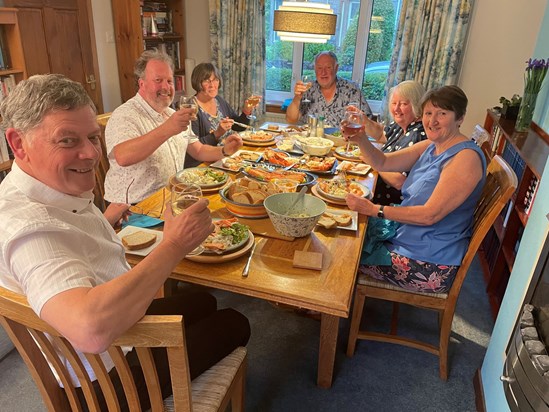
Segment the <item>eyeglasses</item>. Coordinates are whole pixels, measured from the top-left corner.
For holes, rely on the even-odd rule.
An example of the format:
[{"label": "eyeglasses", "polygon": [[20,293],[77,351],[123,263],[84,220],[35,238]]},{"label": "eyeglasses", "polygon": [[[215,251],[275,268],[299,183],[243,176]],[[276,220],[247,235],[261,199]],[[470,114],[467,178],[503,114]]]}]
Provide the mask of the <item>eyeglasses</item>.
[{"label": "eyeglasses", "polygon": [[219,83],[220,80],[217,78],[213,78],[215,79],[209,79],[203,80],[202,84],[203,83],[210,84]]},{"label": "eyeglasses", "polygon": [[[144,211],[142,207],[135,205],[130,206],[129,211],[133,214],[148,215],[146,216],[157,218],[161,218],[163,214],[166,200],[166,188],[162,188],[162,198],[161,207],[160,211],[152,209],[148,211]],[[129,190],[131,186],[135,180],[135,178],[133,178],[127,188],[126,193],[126,204],[130,203],[129,202]]]}]

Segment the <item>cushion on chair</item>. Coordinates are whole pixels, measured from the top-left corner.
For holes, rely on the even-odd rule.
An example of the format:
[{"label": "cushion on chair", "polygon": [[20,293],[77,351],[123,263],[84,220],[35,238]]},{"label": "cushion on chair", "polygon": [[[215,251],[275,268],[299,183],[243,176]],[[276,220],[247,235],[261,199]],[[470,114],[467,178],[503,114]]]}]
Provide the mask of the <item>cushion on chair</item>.
[{"label": "cushion on chair", "polygon": [[[245,347],[238,347],[230,354],[206,371],[192,381],[192,396],[193,412],[203,412],[218,411],[221,403],[225,395],[246,355],[247,351]],[[173,404],[173,397],[169,396],[164,402],[166,412],[174,411]]]},{"label": "cushion on chair", "polygon": [[415,294],[420,295],[435,297],[442,299],[447,299],[448,295],[447,293],[436,293],[416,291],[408,290],[390,283],[390,282],[375,279],[368,275],[363,274],[359,274],[357,282],[362,285],[376,287],[390,290],[403,291]]}]

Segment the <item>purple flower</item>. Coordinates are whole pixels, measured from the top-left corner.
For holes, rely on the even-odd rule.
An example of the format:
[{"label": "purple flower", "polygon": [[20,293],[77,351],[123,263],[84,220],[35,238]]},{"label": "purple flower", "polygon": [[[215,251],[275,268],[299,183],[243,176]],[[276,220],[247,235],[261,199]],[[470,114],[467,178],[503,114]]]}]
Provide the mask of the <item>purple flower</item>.
[{"label": "purple flower", "polygon": [[543,82],[549,67],[549,57],[547,60],[543,59],[534,59],[530,58],[527,62],[527,66],[524,77],[525,79],[525,88],[524,92],[537,94],[541,88]]}]

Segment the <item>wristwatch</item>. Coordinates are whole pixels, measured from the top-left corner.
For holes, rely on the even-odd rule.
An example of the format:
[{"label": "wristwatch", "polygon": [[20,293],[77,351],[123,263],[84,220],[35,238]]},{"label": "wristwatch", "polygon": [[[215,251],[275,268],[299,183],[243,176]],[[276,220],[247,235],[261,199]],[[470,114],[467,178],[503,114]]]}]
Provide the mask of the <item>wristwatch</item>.
[{"label": "wristwatch", "polygon": [[221,146],[221,152],[223,156],[228,156],[228,155],[225,151],[225,147],[223,146]]},{"label": "wristwatch", "polygon": [[380,205],[379,209],[377,213],[377,217],[383,219],[385,218],[384,213],[384,205]]}]

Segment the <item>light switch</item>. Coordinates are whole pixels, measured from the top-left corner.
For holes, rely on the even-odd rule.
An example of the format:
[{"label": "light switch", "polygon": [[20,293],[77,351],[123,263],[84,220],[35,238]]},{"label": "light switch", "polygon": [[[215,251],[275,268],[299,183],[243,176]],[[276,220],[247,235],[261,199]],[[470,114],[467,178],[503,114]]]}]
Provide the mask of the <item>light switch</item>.
[{"label": "light switch", "polygon": [[106,42],[109,43],[113,43],[115,42],[114,38],[114,34],[113,31],[106,31],[105,36],[106,34]]}]

